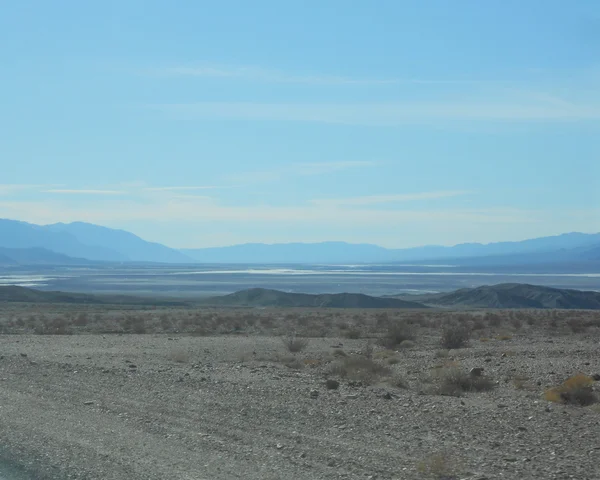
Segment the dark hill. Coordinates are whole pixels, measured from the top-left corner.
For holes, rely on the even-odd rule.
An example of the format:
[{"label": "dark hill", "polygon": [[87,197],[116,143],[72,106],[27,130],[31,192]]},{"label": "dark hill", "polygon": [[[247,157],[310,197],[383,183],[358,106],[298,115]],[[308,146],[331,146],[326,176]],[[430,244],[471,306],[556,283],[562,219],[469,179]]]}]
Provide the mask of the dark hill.
[{"label": "dark hill", "polygon": [[6,286],[0,286],[0,302],[46,303],[88,304],[118,305],[161,306],[184,306],[188,304],[181,301],[173,301],[165,299],[146,298],[122,295],[96,295],[55,291],[42,291],[24,287],[10,285]]},{"label": "dark hill", "polygon": [[274,290],[258,288],[239,291],[228,295],[206,299],[203,303],[214,305],[235,306],[292,307],[317,307],[340,308],[428,308],[419,303],[392,298],[384,298],[352,293],[330,294],[321,294],[317,295],[300,293],[290,293]]},{"label": "dark hill", "polygon": [[546,308],[569,309],[600,309],[600,292],[583,291],[568,289],[561,289],[525,284],[500,284],[492,286],[483,286],[475,288],[463,289],[444,294],[421,296],[414,296],[415,300],[421,301],[430,305],[434,305],[450,307],[505,308]]}]

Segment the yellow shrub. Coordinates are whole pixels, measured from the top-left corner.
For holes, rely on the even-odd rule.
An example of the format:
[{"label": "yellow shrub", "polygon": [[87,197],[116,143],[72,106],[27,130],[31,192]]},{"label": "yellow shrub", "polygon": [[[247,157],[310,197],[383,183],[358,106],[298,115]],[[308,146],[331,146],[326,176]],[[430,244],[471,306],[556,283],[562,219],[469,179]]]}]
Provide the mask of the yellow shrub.
[{"label": "yellow shrub", "polygon": [[594,379],[584,374],[579,373],[567,379],[559,386],[548,389],[544,394],[544,398],[548,401],[559,403],[572,403],[582,405],[589,405],[597,401],[597,399],[592,389]]}]

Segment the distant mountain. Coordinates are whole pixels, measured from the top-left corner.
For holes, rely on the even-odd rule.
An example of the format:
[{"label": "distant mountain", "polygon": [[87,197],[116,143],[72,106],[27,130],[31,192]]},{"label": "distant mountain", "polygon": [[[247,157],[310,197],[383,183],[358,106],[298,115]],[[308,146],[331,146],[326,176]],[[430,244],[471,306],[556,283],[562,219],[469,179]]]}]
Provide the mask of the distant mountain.
[{"label": "distant mountain", "polygon": [[530,263],[544,263],[588,260],[587,249],[598,259],[598,250],[592,250],[594,246],[600,248],[600,234],[569,233],[561,235],[514,242],[503,242],[486,244],[466,243],[450,247],[440,246],[427,246],[403,249],[388,249],[370,244],[353,244],[342,242],[269,244],[252,243],[223,247],[181,250],[187,255],[197,261],[205,263],[354,263],[408,263],[413,262],[446,263],[465,265],[504,265]]},{"label": "distant mountain", "polygon": [[189,263],[194,262],[190,257],[181,252],[158,243],[148,242],[133,234],[124,230],[113,229],[84,222],[74,222],[69,224],[59,223],[43,227],[51,231],[70,234],[82,243],[91,246],[109,248],[125,258],[129,261],[144,262],[178,263]]},{"label": "distant mountain", "polygon": [[0,247],[0,266],[13,265],[25,265],[29,266],[36,265],[78,265],[91,263],[92,261],[85,259],[76,258],[54,252],[44,248],[33,247],[29,248],[10,248]]},{"label": "distant mountain", "polygon": [[46,227],[18,221],[5,219],[0,219],[0,247],[11,248],[43,248],[54,252],[73,257],[104,261],[124,261],[128,258],[117,251],[105,246],[86,245],[70,233],[62,231],[55,231]]},{"label": "distant mountain", "polygon": [[525,284],[500,284],[492,286],[483,286],[475,288],[461,289],[454,292],[430,295],[420,295],[408,296],[400,295],[394,298],[407,298],[433,306],[484,308],[546,308],[569,309],[600,309],[600,292],[574,290],[570,289],[561,289]]},{"label": "distant mountain", "polygon": [[339,308],[412,308],[417,309],[428,308],[420,303],[391,298],[374,297],[362,294],[345,293],[337,294],[321,294],[317,295],[298,293],[290,293],[274,290],[258,288],[238,291],[232,294],[206,299],[203,303],[211,305],[233,306],[272,307],[316,307]]},{"label": "distant mountain", "polygon": [[252,243],[223,247],[192,249],[182,249],[184,253],[197,261],[205,263],[270,263],[275,264],[280,263],[333,263],[372,262],[389,261],[391,257],[391,251],[380,246],[368,244],[352,244],[344,242],[323,242],[319,243],[298,243],[270,244]]},{"label": "distant mountain", "polygon": [[[40,248],[71,257],[98,261],[121,262],[128,262],[192,263],[192,259],[181,252],[156,243],[148,242],[127,231],[113,229],[83,222],[76,222],[67,224],[61,223],[43,226],[7,219],[0,219],[0,247],[9,248]],[[7,263],[12,257],[8,255]]]}]

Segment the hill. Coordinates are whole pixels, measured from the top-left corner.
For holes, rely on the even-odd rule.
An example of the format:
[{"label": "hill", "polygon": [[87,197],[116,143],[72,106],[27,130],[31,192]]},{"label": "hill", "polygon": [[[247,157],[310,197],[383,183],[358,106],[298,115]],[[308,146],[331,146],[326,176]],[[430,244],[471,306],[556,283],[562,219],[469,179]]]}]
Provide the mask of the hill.
[{"label": "hill", "polygon": [[185,302],[177,301],[173,301],[166,299],[146,298],[122,295],[96,295],[54,291],[42,291],[24,287],[9,285],[7,286],[0,286],[0,302],[44,303],[90,304],[116,305],[161,306],[182,306],[189,305]]},{"label": "hill", "polygon": [[[546,308],[569,309],[600,309],[600,292],[574,290],[570,289],[561,289],[525,284],[500,284],[492,286],[483,286],[475,288],[462,289],[447,293],[431,295],[420,295],[410,296],[411,299],[422,302],[428,305],[450,307],[493,308]],[[405,296],[397,296],[401,298],[408,298]]]},{"label": "hill", "polygon": [[4,266],[11,265],[21,265],[25,266],[44,265],[79,265],[92,263],[92,261],[84,259],[76,258],[54,252],[44,248],[33,247],[29,248],[12,248],[0,247],[0,265]]},{"label": "hill", "polygon": [[203,303],[211,305],[234,306],[289,307],[316,307],[339,308],[428,308],[420,303],[391,298],[374,297],[362,294],[345,293],[337,294],[321,294],[317,295],[298,293],[290,293],[274,290],[258,288],[239,291],[228,295],[206,299]]}]

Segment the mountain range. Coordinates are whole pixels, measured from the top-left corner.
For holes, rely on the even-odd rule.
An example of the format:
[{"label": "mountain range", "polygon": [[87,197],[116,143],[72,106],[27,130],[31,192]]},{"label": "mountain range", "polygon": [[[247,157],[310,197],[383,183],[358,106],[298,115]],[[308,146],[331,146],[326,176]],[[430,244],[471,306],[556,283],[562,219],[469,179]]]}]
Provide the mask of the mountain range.
[{"label": "mountain range", "polygon": [[514,242],[481,243],[465,243],[450,247],[444,246],[428,246],[400,249],[390,249],[371,244],[357,244],[338,242],[267,244],[253,243],[222,247],[193,249],[174,249],[158,243],[149,242],[127,231],[109,228],[84,222],[62,223],[47,225],[38,225],[14,220],[0,219],[0,265],[80,264],[87,262],[202,263],[253,263],[260,264],[329,263],[333,264],[356,263],[385,263],[408,264],[416,262],[473,266],[600,263],[600,233],[588,234],[575,232]]}]

